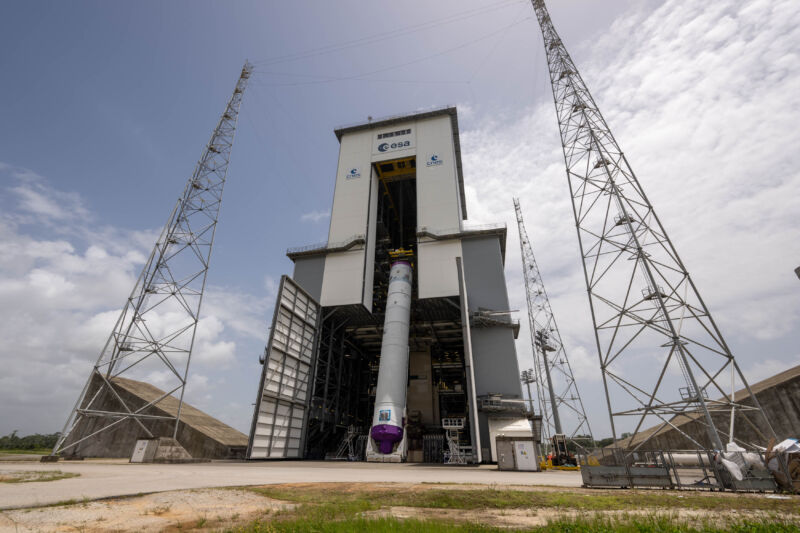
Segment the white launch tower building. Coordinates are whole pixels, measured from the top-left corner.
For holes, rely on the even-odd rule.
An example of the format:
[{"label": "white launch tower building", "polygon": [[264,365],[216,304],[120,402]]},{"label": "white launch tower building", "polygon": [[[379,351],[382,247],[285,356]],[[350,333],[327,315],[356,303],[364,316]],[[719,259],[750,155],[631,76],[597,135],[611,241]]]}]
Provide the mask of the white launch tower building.
[{"label": "white launch tower building", "polygon": [[530,426],[522,397],[514,340],[519,326],[510,316],[504,272],[506,229],[504,225],[468,226],[456,108],[449,107],[340,128],[334,132],[341,143],[328,240],[325,244],[290,249],[287,254],[295,263],[293,276],[283,276],[265,354],[248,449],[248,458],[345,458],[378,461],[445,462],[443,420],[464,419],[458,445],[468,462],[496,462],[495,437]]}]

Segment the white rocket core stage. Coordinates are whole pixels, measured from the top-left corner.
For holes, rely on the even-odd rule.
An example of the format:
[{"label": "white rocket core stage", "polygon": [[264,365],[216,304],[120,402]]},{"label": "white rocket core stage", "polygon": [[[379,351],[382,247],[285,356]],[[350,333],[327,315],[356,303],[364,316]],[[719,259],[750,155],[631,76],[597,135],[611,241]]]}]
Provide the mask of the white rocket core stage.
[{"label": "white rocket core stage", "polygon": [[404,435],[406,400],[409,360],[409,348],[408,342],[412,288],[412,268],[408,261],[397,261],[391,266],[386,307],[374,412],[370,436],[370,440],[377,444],[381,455],[396,452],[395,443],[403,441]]}]

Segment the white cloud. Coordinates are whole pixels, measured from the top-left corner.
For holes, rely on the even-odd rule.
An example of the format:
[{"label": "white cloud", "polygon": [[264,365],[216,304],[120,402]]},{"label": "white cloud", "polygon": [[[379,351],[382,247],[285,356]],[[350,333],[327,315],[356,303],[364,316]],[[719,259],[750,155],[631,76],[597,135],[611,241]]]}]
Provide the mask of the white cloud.
[{"label": "white cloud", "polygon": [[331,213],[330,214],[330,210],[325,211],[314,211],[302,214],[300,220],[306,222],[312,222],[316,223],[329,218]]},{"label": "white cloud", "polygon": [[800,364],[800,354],[797,354],[780,360],[771,358],[751,363],[747,368],[743,369],[746,378],[751,386],[760,381],[766,379]]},{"label": "white cloud", "polygon": [[17,197],[19,213],[23,215],[33,215],[41,222],[57,222],[87,220],[90,215],[81,200],[80,196],[74,193],[58,191],[47,186],[43,178],[31,170],[4,165],[0,170],[10,175],[19,182],[16,186],[9,188],[9,192]]},{"label": "white cloud", "polygon": [[[18,429],[22,432],[50,432],[60,428],[111,331],[158,234],[157,230],[128,231],[112,227],[93,227],[91,213],[85,210],[80,196],[55,189],[43,178],[30,171],[0,164],[0,172],[14,184],[7,189],[13,194],[5,196],[0,226],[0,355],[0,435]],[[214,410],[213,393],[224,384],[227,374],[238,371],[237,350],[240,342],[260,344],[266,334],[265,309],[270,308],[274,293],[258,297],[222,287],[208,286],[197,332],[186,399],[201,408]],[[143,364],[140,371],[128,376],[137,379],[144,376],[157,386],[174,388],[175,376],[162,364]],[[158,335],[186,321],[185,315],[167,307],[149,317],[147,325]],[[57,238],[52,235],[56,224],[59,228]],[[255,357],[248,357],[247,362],[254,366]]]},{"label": "white cloud", "polygon": [[[666,2],[656,8],[637,6],[619,18],[601,38],[590,43],[566,43],[569,49],[580,51],[579,68],[742,367],[752,373],[751,382],[796,363],[796,347],[800,341],[800,287],[792,271],[800,262],[800,157],[794,147],[800,144],[800,57],[794,43],[800,42],[800,4],[786,0],[780,2],[719,0],[714,2]],[[599,367],[553,104],[547,98],[518,117],[475,117],[461,134],[468,207],[472,220],[491,222],[502,216],[509,227],[506,267],[512,308],[525,310],[516,227],[510,196],[520,196],[528,232],[582,391],[596,430],[602,435],[609,432],[602,387],[597,382]],[[518,345],[523,367],[530,357],[529,337],[524,327]],[[763,341],[769,341],[770,350],[762,354]]]}]

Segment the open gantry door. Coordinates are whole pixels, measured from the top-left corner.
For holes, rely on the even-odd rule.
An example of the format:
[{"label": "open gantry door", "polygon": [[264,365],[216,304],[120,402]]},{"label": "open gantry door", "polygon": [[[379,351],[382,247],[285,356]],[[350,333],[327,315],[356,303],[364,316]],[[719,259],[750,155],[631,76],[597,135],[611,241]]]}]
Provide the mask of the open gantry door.
[{"label": "open gantry door", "polygon": [[248,449],[248,459],[262,459],[302,458],[306,431],[310,382],[314,365],[316,338],[320,305],[289,277],[284,275],[281,281],[268,342],[265,351],[265,359],[255,408]]}]

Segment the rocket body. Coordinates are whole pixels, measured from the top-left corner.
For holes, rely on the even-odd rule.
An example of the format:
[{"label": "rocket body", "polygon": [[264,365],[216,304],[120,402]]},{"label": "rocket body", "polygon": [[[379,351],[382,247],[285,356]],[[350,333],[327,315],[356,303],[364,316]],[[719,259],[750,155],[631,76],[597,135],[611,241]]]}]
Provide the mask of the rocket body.
[{"label": "rocket body", "polygon": [[382,342],[374,413],[370,435],[378,444],[380,453],[387,454],[392,453],[394,444],[402,440],[404,429],[409,358],[408,342],[412,288],[412,267],[408,261],[396,261],[391,265]]}]

